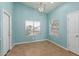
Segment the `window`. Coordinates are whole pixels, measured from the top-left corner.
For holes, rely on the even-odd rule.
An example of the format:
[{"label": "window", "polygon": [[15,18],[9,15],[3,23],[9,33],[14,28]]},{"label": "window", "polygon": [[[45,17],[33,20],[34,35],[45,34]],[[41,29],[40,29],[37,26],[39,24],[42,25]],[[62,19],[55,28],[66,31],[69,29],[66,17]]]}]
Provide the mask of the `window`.
[{"label": "window", "polygon": [[36,35],[40,33],[40,22],[38,21],[26,21],[25,24],[25,30],[27,35]]},{"label": "window", "polygon": [[34,29],[33,27],[34,31],[34,35],[37,34],[39,34],[40,30],[40,22],[39,21],[35,21],[34,24]]},{"label": "window", "polygon": [[55,19],[52,19],[51,22],[51,28],[50,26],[51,31],[50,34],[57,36],[59,35],[59,21]]},{"label": "window", "polygon": [[25,24],[25,31],[26,35],[33,35],[33,21],[26,21]]}]

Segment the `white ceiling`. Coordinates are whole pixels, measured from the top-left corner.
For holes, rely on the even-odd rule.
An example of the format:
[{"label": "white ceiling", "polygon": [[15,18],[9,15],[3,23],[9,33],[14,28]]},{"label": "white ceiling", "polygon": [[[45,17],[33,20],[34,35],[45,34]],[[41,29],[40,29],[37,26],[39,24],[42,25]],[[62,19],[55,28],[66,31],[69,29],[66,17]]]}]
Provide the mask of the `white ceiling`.
[{"label": "white ceiling", "polygon": [[[52,3],[48,2],[43,2],[41,3],[45,4],[45,8],[44,12],[47,13],[51,11],[52,10],[53,10],[58,7],[62,5],[63,4],[65,3],[63,2],[56,2]],[[41,2],[21,2],[24,4],[37,10],[38,10],[40,3]]]}]

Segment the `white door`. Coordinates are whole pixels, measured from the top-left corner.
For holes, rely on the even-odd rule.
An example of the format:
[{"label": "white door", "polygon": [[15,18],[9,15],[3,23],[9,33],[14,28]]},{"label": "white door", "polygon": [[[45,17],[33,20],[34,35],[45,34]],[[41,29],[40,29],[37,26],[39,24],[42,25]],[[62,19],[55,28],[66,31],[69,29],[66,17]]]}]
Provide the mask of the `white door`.
[{"label": "white door", "polygon": [[68,15],[67,24],[67,29],[68,33],[67,31],[68,35],[68,46],[69,50],[70,50],[75,53],[78,54],[79,54],[79,12],[74,12]]},{"label": "white door", "polygon": [[5,12],[3,12],[3,16],[2,27],[3,31],[2,29],[3,33],[3,36],[2,34],[3,38],[3,55],[5,55],[8,51],[10,48],[10,37],[9,39],[10,27],[9,29],[10,25],[10,16]]}]

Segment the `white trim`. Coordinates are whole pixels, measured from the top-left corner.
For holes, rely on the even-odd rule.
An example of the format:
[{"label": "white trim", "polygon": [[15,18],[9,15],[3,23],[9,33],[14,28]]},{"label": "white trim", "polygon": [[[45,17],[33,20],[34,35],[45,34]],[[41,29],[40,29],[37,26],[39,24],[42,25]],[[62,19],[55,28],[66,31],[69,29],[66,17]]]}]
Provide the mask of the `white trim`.
[{"label": "white trim", "polygon": [[28,43],[40,42],[43,41],[48,41],[48,39],[44,39],[42,40],[37,40],[28,42],[24,42],[14,43],[12,46],[12,48],[16,46],[15,45],[23,44]]},{"label": "white trim", "polygon": [[3,14],[3,10],[1,10],[1,57],[3,55],[2,50],[3,46],[2,48],[2,26]]},{"label": "white trim", "polygon": [[19,44],[30,43],[43,41],[48,41],[62,48],[66,50],[68,50],[68,49],[52,41],[48,39],[45,39],[41,40],[37,40],[28,42],[24,42],[14,43],[13,46],[14,48],[14,46]]},{"label": "white trim", "polygon": [[39,42],[44,41],[48,41],[58,46],[63,49],[70,51],[78,55],[79,55],[79,54],[75,53],[75,52],[64,47],[56,43],[51,40],[47,39],[42,39],[44,40],[37,40],[28,42],[24,42],[14,43],[12,47],[12,48],[16,46],[15,45],[23,44],[28,43]]},{"label": "white trim", "polygon": [[69,49],[69,36],[68,38],[69,34],[69,27],[68,26],[69,26],[68,22],[69,20],[69,16],[74,13],[79,13],[79,10],[75,10],[77,11],[71,12],[67,15],[67,45],[68,50],[72,51]]},{"label": "white trim", "polygon": [[42,40],[37,40],[28,42],[24,42],[14,43],[12,47],[16,46],[15,45],[27,43],[31,43],[35,42],[46,41],[47,40],[48,42],[48,39],[44,39]]},{"label": "white trim", "polygon": [[12,49],[12,19],[11,15],[7,10],[3,9],[3,14],[4,12],[7,13],[10,17],[10,23],[9,21],[10,25],[9,24],[10,28],[9,27],[10,31],[10,34],[9,32],[10,36],[10,49]]},{"label": "white trim", "polygon": [[79,10],[77,10],[77,11],[69,13],[67,16],[67,46],[68,50],[78,55],[79,55],[79,52],[73,51],[73,50],[69,48],[69,26],[68,22],[69,20],[69,16],[74,13],[79,13]]},{"label": "white trim", "polygon": [[28,43],[38,42],[43,41],[48,41],[58,46],[63,49],[70,51],[78,55],[79,55],[79,54],[75,53],[75,52],[68,49],[56,43],[51,40],[47,39],[42,39],[44,40],[39,40],[27,42],[23,42],[15,43],[13,44],[12,48],[16,45]]},{"label": "white trim", "polygon": [[47,40],[50,42],[60,47],[61,48],[66,49],[64,50],[68,50],[68,49],[58,44],[51,40]]},{"label": "white trim", "polygon": [[[11,15],[7,10],[3,9],[2,8],[2,12],[0,13],[2,13],[1,18],[1,41],[3,41],[3,38],[2,34],[3,36],[2,30],[3,32],[3,24],[2,26],[3,19],[3,15],[4,11],[8,16],[9,14],[10,20],[10,49],[12,49],[12,19]],[[4,53],[2,52],[4,51],[1,51],[1,55],[2,57]],[[2,42],[1,45],[2,49],[3,49],[2,45],[4,44]]]},{"label": "white trim", "polygon": [[79,55],[79,52],[74,51],[69,49],[69,51],[70,51],[78,55]]},{"label": "white trim", "polygon": [[[1,48],[0,48],[0,56],[1,56]],[[0,42],[1,42],[1,38],[0,38]],[[0,43],[1,44],[1,43]],[[1,45],[0,45],[1,46]]]},{"label": "white trim", "polygon": [[68,22],[68,18],[69,16],[67,14],[67,47],[70,52],[69,45],[69,35],[68,26],[69,28]]}]

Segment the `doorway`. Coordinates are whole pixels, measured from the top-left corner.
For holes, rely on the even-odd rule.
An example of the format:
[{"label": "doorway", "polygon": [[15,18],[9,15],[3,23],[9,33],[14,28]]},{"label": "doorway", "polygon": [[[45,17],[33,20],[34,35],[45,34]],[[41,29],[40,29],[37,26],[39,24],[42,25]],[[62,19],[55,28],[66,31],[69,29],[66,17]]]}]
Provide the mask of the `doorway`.
[{"label": "doorway", "polygon": [[77,12],[70,13],[67,17],[67,32],[68,34],[67,33],[68,45],[68,49],[73,52],[79,55],[79,11],[75,11]]},{"label": "doorway", "polygon": [[2,55],[5,55],[11,48],[11,33],[12,35],[11,30],[11,17],[10,13],[3,9],[2,14],[2,22],[1,20],[2,24],[1,26],[2,30],[1,29],[2,32]]}]

